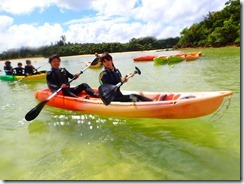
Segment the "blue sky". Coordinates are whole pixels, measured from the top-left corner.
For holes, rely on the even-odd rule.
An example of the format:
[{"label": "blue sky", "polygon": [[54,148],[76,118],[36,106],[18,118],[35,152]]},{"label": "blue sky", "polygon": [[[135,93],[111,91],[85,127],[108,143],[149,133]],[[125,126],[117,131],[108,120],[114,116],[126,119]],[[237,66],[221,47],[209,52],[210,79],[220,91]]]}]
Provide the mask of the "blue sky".
[{"label": "blue sky", "polygon": [[218,11],[224,8],[226,0],[203,0],[199,1],[189,0],[108,0],[27,0],[23,1],[17,0],[1,0],[0,9],[0,52],[13,48],[18,48],[27,46],[32,47],[37,47],[50,44],[59,40],[61,35],[65,35],[68,42],[72,42],[85,43],[90,42],[94,43],[109,42],[127,42],[132,38],[136,38],[148,36],[153,36],[160,39],[179,36],[182,29],[202,20],[209,12]]}]

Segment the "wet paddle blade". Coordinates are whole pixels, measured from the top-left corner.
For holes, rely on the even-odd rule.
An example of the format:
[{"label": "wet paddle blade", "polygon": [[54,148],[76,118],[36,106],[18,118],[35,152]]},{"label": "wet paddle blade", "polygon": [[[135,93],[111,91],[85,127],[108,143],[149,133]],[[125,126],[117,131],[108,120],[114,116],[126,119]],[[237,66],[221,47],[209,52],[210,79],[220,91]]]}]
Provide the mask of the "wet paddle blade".
[{"label": "wet paddle blade", "polygon": [[98,91],[99,91],[99,95],[105,105],[108,105],[115,99],[117,90],[118,88],[118,86],[114,85],[106,84],[102,84],[104,85],[99,86]]},{"label": "wet paddle blade", "polygon": [[46,100],[40,103],[31,110],[25,115],[25,119],[28,121],[30,121],[36,118],[39,114],[45,105],[49,100]]}]

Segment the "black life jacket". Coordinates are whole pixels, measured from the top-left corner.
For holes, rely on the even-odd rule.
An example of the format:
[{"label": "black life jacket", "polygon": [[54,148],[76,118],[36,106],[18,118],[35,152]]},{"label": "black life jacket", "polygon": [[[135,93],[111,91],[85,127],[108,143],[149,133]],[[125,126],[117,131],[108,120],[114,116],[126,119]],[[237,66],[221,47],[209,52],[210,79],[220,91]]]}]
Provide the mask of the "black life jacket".
[{"label": "black life jacket", "polygon": [[7,76],[8,75],[12,75],[13,74],[12,69],[13,69],[12,66],[4,66],[4,70]]},{"label": "black life jacket", "polygon": [[118,83],[122,81],[122,76],[119,70],[115,68],[116,69],[109,70],[111,69],[105,69],[105,70],[101,72],[100,77],[100,82],[103,84],[109,84],[116,85]]},{"label": "black life jacket", "polygon": [[17,67],[13,69],[13,74],[16,75],[21,76],[25,75],[25,71],[24,68],[19,68]]},{"label": "black life jacket", "polygon": [[25,73],[27,73],[31,75],[35,72],[33,70],[35,69],[32,65],[28,66],[26,64],[25,69]]},{"label": "black life jacket", "polygon": [[70,73],[64,68],[61,68],[57,70],[52,69],[52,70],[48,72],[46,77],[48,86],[51,90],[56,90],[61,87],[62,84],[66,84],[69,80],[69,78],[71,79],[75,76]]}]

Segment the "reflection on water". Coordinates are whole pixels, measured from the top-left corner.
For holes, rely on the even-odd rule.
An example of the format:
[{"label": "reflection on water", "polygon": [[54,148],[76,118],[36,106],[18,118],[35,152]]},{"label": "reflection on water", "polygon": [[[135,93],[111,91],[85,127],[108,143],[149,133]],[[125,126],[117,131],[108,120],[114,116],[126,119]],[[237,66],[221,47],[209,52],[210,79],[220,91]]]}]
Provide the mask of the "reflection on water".
[{"label": "reflection on water", "polygon": [[107,124],[119,125],[127,123],[126,122],[126,120],[124,120],[116,118],[106,118],[106,119],[99,116],[93,115],[81,114],[83,115],[56,115],[52,116],[52,117],[48,124],[51,126],[57,126],[55,127],[64,126],[71,126],[78,127],[80,126],[85,129],[91,129],[89,130],[96,129],[101,129],[102,127],[102,125]]}]

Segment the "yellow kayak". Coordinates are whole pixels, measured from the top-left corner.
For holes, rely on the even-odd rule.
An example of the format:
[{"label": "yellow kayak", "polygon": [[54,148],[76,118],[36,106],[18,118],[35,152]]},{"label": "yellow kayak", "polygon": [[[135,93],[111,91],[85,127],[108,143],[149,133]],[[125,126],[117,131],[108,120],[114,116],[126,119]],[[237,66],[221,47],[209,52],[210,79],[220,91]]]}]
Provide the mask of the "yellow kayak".
[{"label": "yellow kayak", "polygon": [[0,78],[1,80],[6,81],[16,81],[20,80],[27,81],[32,81],[41,80],[46,78],[47,71],[42,71],[38,74],[24,76],[8,75],[1,75]]},{"label": "yellow kayak", "polygon": [[88,68],[96,69],[101,68],[99,67],[103,67],[102,66],[101,62],[99,62],[95,65],[90,65],[91,63],[92,62],[88,62],[87,61],[86,66],[91,66]]},{"label": "yellow kayak", "polygon": [[[194,118],[208,115],[212,113],[218,109],[221,105],[225,97],[232,97],[232,91],[215,91],[211,92],[183,92],[181,93],[177,92],[173,93],[163,92],[143,92],[143,95],[150,98],[155,100],[151,102],[111,102],[109,106],[105,106],[100,98],[91,98],[87,99],[87,95],[83,93],[77,98],[63,96],[61,92],[52,99],[47,103],[48,105],[64,109],[75,111],[79,111],[83,113],[94,114],[106,116],[126,117],[131,118],[152,118],[173,119],[177,119]],[[45,100],[52,94],[50,90],[46,88],[35,92],[35,95],[38,100],[41,101]],[[142,93],[131,91],[121,91],[125,94],[140,94]],[[97,92],[97,88],[93,90]]]}]

